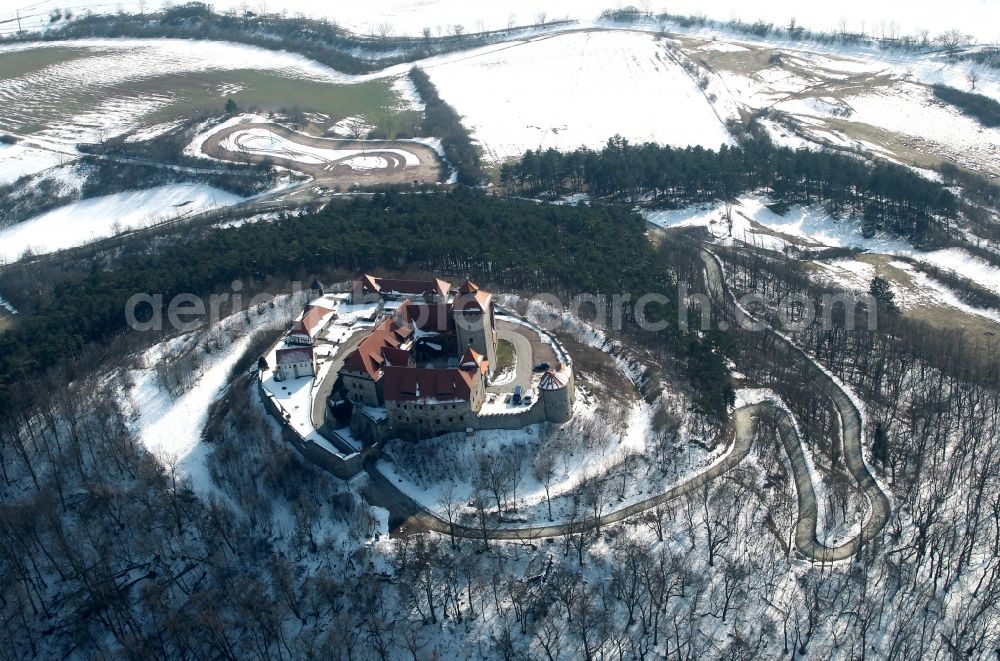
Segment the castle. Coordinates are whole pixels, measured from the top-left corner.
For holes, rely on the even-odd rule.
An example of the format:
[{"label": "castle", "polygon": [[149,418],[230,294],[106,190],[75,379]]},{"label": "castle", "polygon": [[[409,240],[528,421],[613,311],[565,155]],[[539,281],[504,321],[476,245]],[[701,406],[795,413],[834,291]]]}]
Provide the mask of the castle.
[{"label": "castle", "polygon": [[[497,313],[493,296],[468,279],[455,291],[444,280],[397,280],[364,275],[351,282],[350,305],[376,302],[388,315],[369,332],[346,357],[339,372],[343,394],[361,413],[383,408],[392,434],[419,439],[444,433],[527,424],[545,421],[564,422],[571,417],[574,394],[572,370],[562,363],[548,368],[538,384],[539,401],[533,405],[528,395],[522,410],[511,414],[502,410],[489,415],[483,408],[490,400],[487,389],[497,367],[498,344]],[[519,357],[530,363],[531,355]]]},{"label": "castle", "polygon": [[420,439],[447,433],[494,429],[518,429],[543,422],[564,423],[572,417],[575,398],[574,375],[570,358],[555,338],[513,314],[499,313],[493,295],[467,279],[457,289],[442,279],[404,280],[363,275],[351,281],[347,290],[327,293],[317,280],[310,288],[308,304],[283,338],[258,360],[262,391],[283,423],[304,439],[325,437],[344,452],[357,452],[363,447],[390,438]]}]

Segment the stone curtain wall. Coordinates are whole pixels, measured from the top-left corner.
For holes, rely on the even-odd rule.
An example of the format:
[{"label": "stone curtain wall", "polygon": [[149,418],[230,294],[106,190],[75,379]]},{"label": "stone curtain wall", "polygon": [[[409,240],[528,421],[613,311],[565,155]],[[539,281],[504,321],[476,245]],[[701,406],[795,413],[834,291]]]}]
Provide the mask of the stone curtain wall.
[{"label": "stone curtain wall", "polygon": [[337,477],[346,480],[352,478],[363,470],[364,456],[359,453],[348,455],[336,455],[308,441],[296,430],[289,425],[278,405],[266,391],[258,377],[257,382],[257,388],[265,408],[281,425],[283,429],[283,437],[288,438],[304,458]]}]

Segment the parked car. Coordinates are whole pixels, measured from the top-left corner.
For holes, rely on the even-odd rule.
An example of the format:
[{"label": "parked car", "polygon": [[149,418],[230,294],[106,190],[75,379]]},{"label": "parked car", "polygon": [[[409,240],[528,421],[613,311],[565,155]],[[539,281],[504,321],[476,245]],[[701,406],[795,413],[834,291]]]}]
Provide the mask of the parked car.
[{"label": "parked car", "polygon": [[550,369],[550,364],[546,362],[542,362],[534,367],[534,372],[538,373],[546,371]]},{"label": "parked car", "polygon": [[531,404],[532,400],[532,398],[529,394],[529,396],[525,396],[522,400],[523,404],[527,405]]}]

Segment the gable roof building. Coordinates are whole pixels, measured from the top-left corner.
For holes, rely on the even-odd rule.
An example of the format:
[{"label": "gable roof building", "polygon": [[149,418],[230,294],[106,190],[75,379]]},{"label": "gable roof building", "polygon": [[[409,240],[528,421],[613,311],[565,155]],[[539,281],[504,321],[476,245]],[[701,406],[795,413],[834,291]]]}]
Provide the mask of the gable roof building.
[{"label": "gable roof building", "polygon": [[316,305],[308,305],[305,309],[303,315],[298,321],[294,322],[288,334],[288,338],[290,342],[301,344],[311,344],[320,331],[335,314],[335,310]]},{"label": "gable roof building", "polygon": [[426,280],[412,280],[385,278],[380,278],[365,274],[352,281],[352,298],[355,303],[377,296],[386,299],[398,299],[410,297],[420,297],[428,301],[447,301],[451,288],[451,284],[438,278]]},{"label": "gable roof building", "polygon": [[313,376],[316,372],[316,364],[314,351],[311,345],[299,347],[277,349],[275,356],[275,368],[278,380],[282,381],[307,376]]},{"label": "gable roof building", "polygon": [[384,371],[384,397],[386,402],[471,402],[474,388],[479,377],[478,373],[460,369],[434,368],[414,369],[398,367],[387,367]]},{"label": "gable roof building", "polygon": [[343,369],[365,375],[376,382],[382,378],[382,369],[386,364],[403,362],[402,353],[408,354],[409,345],[414,330],[396,317],[390,317],[384,321],[362,340],[354,351],[349,354],[344,363]]}]

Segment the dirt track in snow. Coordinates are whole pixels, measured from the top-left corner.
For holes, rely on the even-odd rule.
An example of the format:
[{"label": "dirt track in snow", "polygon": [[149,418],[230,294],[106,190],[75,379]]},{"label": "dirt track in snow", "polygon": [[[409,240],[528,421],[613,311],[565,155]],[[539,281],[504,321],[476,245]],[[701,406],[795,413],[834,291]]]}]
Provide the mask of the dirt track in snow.
[{"label": "dirt track in snow", "polygon": [[[333,139],[309,136],[276,124],[262,123],[245,123],[225,128],[206,139],[202,147],[203,154],[216,159],[240,163],[259,163],[264,161],[311,176],[316,184],[338,190],[345,190],[355,185],[365,187],[392,184],[434,183],[442,180],[443,169],[439,156],[431,147],[416,142]],[[329,150],[362,150],[365,157],[382,158],[389,166],[384,168],[354,169],[348,162],[358,157],[348,156],[327,160],[321,163],[309,163],[290,157],[233,151],[222,146],[223,142],[235,133],[244,132],[251,129],[264,129],[291,142],[308,147]],[[419,165],[406,165],[404,158],[393,150],[399,150],[411,153],[419,159]]]}]

